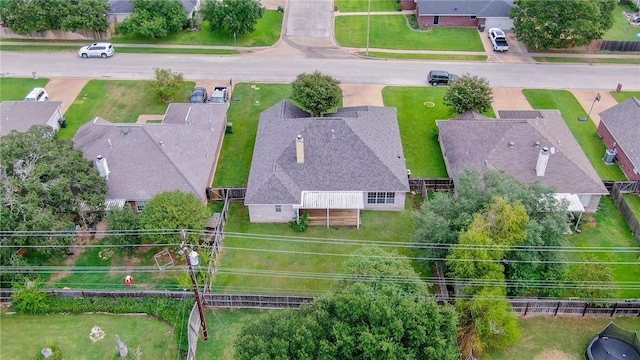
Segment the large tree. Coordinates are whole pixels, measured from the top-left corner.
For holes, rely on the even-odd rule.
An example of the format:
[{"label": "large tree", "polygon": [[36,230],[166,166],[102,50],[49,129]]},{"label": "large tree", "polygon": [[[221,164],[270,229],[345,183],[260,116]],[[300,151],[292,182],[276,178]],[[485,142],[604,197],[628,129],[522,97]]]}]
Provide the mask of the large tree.
[{"label": "large tree", "polygon": [[555,0],[551,1],[537,0],[516,0],[509,16],[514,19],[514,31],[518,39],[530,47],[539,50],[587,45],[592,41],[600,38],[613,24],[613,10],[616,5],[617,0]]},{"label": "large tree", "polygon": [[146,83],[145,90],[147,94],[158,101],[168,101],[173,100],[177,93],[185,84],[184,78],[182,73],[172,72],[171,69],[156,68],[154,79]]},{"label": "large tree", "polygon": [[203,19],[209,22],[210,29],[213,31],[224,31],[237,36],[248,34],[254,32],[257,22],[263,17],[264,9],[258,0],[207,0],[204,5],[201,11]]},{"label": "large tree", "polygon": [[444,96],[443,103],[449,107],[451,113],[460,114],[470,110],[474,110],[480,113],[482,113],[490,109],[493,98],[492,90],[486,78],[468,74],[465,74],[451,82]]},{"label": "large tree", "polygon": [[523,246],[534,246],[538,248],[524,251],[510,251],[507,255],[507,260],[506,269],[506,276],[509,281],[508,295],[557,296],[561,289],[535,286],[538,281],[548,279],[561,279],[564,274],[563,256],[560,252],[547,249],[567,245],[565,213],[558,202],[552,196],[553,190],[539,185],[522,183],[500,171],[487,169],[481,174],[475,171],[466,170],[461,173],[456,184],[456,196],[445,193],[436,193],[433,199],[424,203],[416,215],[417,226],[415,236],[416,240],[430,245],[421,251],[423,257],[435,260],[445,258],[449,253],[449,245],[457,243],[461,232],[465,231],[476,213],[486,208],[493,200],[494,196],[502,196],[511,202],[519,202],[525,207],[528,218],[526,237]]},{"label": "large tree", "polygon": [[134,253],[135,247],[127,245],[139,244],[141,242],[141,238],[139,234],[140,226],[140,215],[134,210],[130,204],[126,204],[122,209],[114,209],[109,212],[106,217],[108,226],[110,232],[105,238],[104,242],[113,245],[120,245],[115,250],[129,254]]},{"label": "large tree", "polygon": [[32,31],[39,32],[51,30],[62,30],[69,31],[84,30],[102,32],[108,30],[108,22],[107,17],[110,5],[104,0],[33,0],[29,1],[19,0],[6,0],[1,5],[0,15],[6,27],[19,34],[25,34]]},{"label": "large tree", "polygon": [[303,73],[298,75],[296,79],[292,83],[291,99],[296,102],[304,109],[310,112],[314,117],[318,117],[332,108],[338,105],[342,97],[342,92],[339,81],[328,75],[323,74],[317,70],[312,73]]},{"label": "large tree", "polygon": [[189,25],[186,11],[181,0],[132,0],[134,5],[131,15],[121,22],[117,24],[115,29],[117,34],[136,34],[148,38],[162,38],[172,33],[180,31]]},{"label": "large tree", "polygon": [[[54,130],[47,126],[35,126],[24,132],[12,132],[0,138],[0,199],[2,208],[0,210],[0,231],[18,232],[11,236],[3,238],[0,250],[0,263],[7,264],[20,245],[36,245],[69,244],[70,237],[30,236],[19,232],[60,230],[71,229],[76,225],[86,226],[95,224],[104,213],[104,203],[107,190],[106,181],[101,177],[91,161],[84,159],[81,151],[76,150],[70,140],[58,138]],[[63,248],[44,248],[28,249],[46,255]],[[38,257],[28,257],[33,260]]]},{"label": "large tree", "polygon": [[[193,193],[187,193],[176,190],[171,192],[164,192],[156,195],[147,202],[142,212],[140,219],[140,224],[142,229],[152,231],[143,235],[143,240],[148,242],[163,243],[175,243],[179,244],[181,240],[178,232],[183,229],[196,231],[203,230],[210,215],[208,208]],[[194,235],[187,235],[187,242],[191,244],[196,244],[200,238]],[[176,232],[171,234],[155,233],[152,230],[157,230],[159,229],[172,231]]]},{"label": "large tree", "polygon": [[459,355],[455,342],[457,316],[451,307],[437,305],[417,276],[406,259],[396,254],[390,254],[378,249],[365,249],[355,253],[353,259],[346,264],[346,271],[351,272],[335,291],[298,310],[289,310],[270,312],[246,325],[235,340],[236,359],[421,359],[448,360],[458,359]]}]

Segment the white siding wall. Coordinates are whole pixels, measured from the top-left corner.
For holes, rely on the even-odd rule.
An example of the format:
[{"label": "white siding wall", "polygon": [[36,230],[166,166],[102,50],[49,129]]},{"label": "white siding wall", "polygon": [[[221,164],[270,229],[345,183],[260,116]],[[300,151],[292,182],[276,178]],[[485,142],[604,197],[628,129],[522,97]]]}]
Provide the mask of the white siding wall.
[{"label": "white siding wall", "polygon": [[367,192],[363,192],[364,200],[364,210],[396,210],[403,211],[405,206],[406,192],[395,192],[395,200],[394,204],[367,204]]},{"label": "white siding wall", "polygon": [[294,213],[293,205],[281,205],[281,212],[276,212],[275,205],[248,205],[250,220],[250,222],[258,223],[265,222],[288,222],[293,219]]},{"label": "white siding wall", "polygon": [[57,131],[60,127],[58,121],[62,116],[61,109],[61,107],[58,107],[54,113],[52,115],[45,125],[47,125]]}]

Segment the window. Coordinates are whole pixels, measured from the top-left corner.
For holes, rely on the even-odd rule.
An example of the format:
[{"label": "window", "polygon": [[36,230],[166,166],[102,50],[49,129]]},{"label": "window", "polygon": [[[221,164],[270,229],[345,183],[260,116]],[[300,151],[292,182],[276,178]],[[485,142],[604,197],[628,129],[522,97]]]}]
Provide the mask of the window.
[{"label": "window", "polygon": [[433,20],[433,24],[436,25],[440,24],[439,23],[439,16],[434,16]]},{"label": "window", "polygon": [[367,203],[370,204],[394,204],[395,202],[395,193],[393,192],[369,192],[367,195]]},{"label": "window", "polygon": [[580,200],[583,205],[583,206],[587,207],[589,206],[591,202],[592,196],[587,194],[588,195],[579,195]]},{"label": "window", "polygon": [[476,20],[477,17],[475,15],[471,15],[473,16],[470,16],[471,21],[472,20]]},{"label": "window", "polygon": [[135,204],[136,204],[136,208],[137,212],[142,212],[145,207],[146,203],[146,201],[136,201]]},{"label": "window", "polygon": [[276,213],[280,213],[282,211],[281,206],[282,205],[275,205],[275,211]]}]

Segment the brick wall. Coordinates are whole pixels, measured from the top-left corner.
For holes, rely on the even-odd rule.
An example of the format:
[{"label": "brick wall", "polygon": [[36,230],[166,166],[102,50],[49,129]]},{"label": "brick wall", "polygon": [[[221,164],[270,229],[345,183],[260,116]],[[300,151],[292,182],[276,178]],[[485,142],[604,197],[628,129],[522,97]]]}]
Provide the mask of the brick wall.
[{"label": "brick wall", "polygon": [[[619,165],[629,180],[640,180],[640,174],[634,174],[634,167],[629,158],[620,147],[616,147],[617,151],[616,159]],[[608,150],[614,148],[615,139],[603,122],[601,121],[598,127],[598,133],[607,147]],[[601,155],[604,157],[604,154]]]},{"label": "brick wall", "polygon": [[470,16],[440,16],[439,19],[438,24],[434,24],[434,16],[419,16],[418,21],[420,27],[478,27],[479,23],[484,23],[484,19],[480,19],[476,18],[472,20]]}]

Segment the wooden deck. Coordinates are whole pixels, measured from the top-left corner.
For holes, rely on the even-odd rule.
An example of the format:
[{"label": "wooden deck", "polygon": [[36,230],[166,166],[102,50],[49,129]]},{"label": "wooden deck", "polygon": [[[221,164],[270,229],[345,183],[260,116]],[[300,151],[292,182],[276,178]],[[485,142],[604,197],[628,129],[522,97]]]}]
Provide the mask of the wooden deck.
[{"label": "wooden deck", "polygon": [[[329,209],[329,226],[358,226],[358,211],[355,209]],[[311,226],[327,226],[327,209],[301,209],[300,214],[307,213],[309,214],[309,220],[308,224]]]}]

